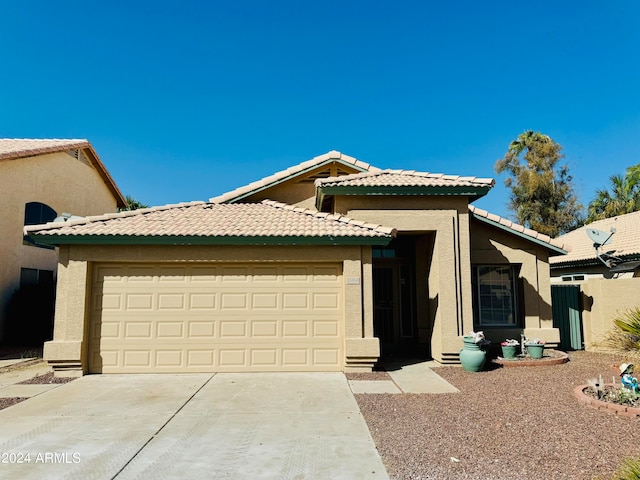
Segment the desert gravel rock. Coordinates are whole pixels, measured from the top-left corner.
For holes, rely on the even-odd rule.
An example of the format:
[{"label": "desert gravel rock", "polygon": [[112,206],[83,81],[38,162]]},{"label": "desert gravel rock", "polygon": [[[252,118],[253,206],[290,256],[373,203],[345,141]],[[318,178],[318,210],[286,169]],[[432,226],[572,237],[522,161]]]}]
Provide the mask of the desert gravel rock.
[{"label": "desert gravel rock", "polygon": [[8,397],[6,398],[0,398],[0,410],[1,410],[16,404],[28,399],[30,397]]},{"label": "desert gravel rock", "polygon": [[582,479],[609,478],[626,458],[640,456],[640,420],[612,415],[580,405],[573,394],[573,388],[600,374],[611,379],[611,364],[623,362],[623,358],[587,352],[572,352],[568,363],[556,366],[538,367],[501,368],[475,373],[466,372],[455,366],[435,368],[436,372],[459,389],[460,393],[444,394],[360,394],[355,396],[391,478],[399,480],[438,479],[526,480],[547,479]]},{"label": "desert gravel rock", "polygon": [[75,379],[75,377],[55,377],[53,371],[45,374],[39,375],[29,379],[19,382],[19,384],[27,385],[28,384],[62,384],[67,383]]}]

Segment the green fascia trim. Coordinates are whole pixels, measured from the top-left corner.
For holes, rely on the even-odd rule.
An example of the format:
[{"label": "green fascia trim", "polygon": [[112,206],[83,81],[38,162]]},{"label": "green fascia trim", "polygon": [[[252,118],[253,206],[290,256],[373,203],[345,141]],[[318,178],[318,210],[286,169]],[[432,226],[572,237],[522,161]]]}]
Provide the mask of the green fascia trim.
[{"label": "green fascia trim", "polygon": [[484,196],[491,190],[491,186],[482,187],[448,186],[321,186],[316,189],[316,209],[320,210],[322,204],[325,196],[336,195],[369,196],[465,196],[470,198],[476,200]]},{"label": "green fascia trim", "polygon": [[519,232],[504,225],[500,223],[479,215],[472,213],[473,217],[478,220],[485,223],[500,229],[511,234],[518,236],[538,245],[544,247],[553,252],[563,255],[569,253],[565,250],[556,246],[543,241],[525,234],[524,232]]},{"label": "green fascia trim", "polygon": [[339,159],[329,159],[325,161],[295,173],[290,176],[284,177],[278,180],[245,193],[224,203],[237,203],[242,202],[243,199],[267,189],[288,181],[294,178],[305,174],[330,163],[336,162],[359,171],[360,172],[366,172],[367,170],[351,163],[345,162]]},{"label": "green fascia trim", "polygon": [[325,195],[388,195],[393,196],[414,195],[445,195],[466,196],[479,198],[485,195],[490,191],[491,187],[487,187],[443,186],[322,186],[318,189]]},{"label": "green fascia trim", "polygon": [[447,196],[468,197],[474,201],[486,195],[492,187],[432,187],[424,186],[418,187],[382,186],[359,186],[355,187],[343,186],[335,186],[333,187],[320,187],[316,188],[316,209],[319,210],[325,197],[331,195],[352,195],[405,196]]},{"label": "green fascia trim", "polygon": [[51,245],[319,245],[378,245],[387,246],[393,237],[333,237],[329,236],[321,237],[289,236],[261,236],[257,237],[241,236],[139,236],[125,235],[121,236],[109,235],[32,235],[41,243]]}]

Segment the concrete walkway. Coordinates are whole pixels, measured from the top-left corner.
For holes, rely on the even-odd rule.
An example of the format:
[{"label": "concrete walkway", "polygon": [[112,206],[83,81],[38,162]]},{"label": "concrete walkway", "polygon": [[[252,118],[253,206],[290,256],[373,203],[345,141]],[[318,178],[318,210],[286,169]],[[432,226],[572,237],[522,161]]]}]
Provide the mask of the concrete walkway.
[{"label": "concrete walkway", "polygon": [[387,361],[382,365],[384,369],[391,377],[391,381],[381,380],[350,380],[349,384],[354,394],[363,393],[411,393],[430,394],[453,393],[460,391],[437,374],[433,369],[437,369],[437,364],[432,361],[417,360],[413,361],[404,360],[393,362]]},{"label": "concrete walkway", "polygon": [[2,465],[2,478],[131,479],[135,478],[192,479],[224,478],[243,479],[389,479],[343,373],[259,374],[111,375],[86,376],[48,391],[0,412],[0,452],[10,454],[10,462]]},{"label": "concrete walkway", "polygon": [[34,359],[11,360],[4,360],[2,366],[5,367],[11,366],[20,367],[13,370],[0,372],[0,398],[19,397],[32,397],[61,386],[59,384],[34,384],[22,385],[19,383],[34,377],[45,374],[51,371],[50,367],[44,362],[33,363]]}]

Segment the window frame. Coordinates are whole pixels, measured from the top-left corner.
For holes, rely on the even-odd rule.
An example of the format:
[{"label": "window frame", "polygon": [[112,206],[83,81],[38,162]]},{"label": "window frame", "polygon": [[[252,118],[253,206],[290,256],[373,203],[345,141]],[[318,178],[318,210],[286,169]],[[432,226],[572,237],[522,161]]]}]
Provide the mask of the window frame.
[{"label": "window frame", "polygon": [[[58,216],[55,210],[45,203],[35,201],[25,203],[24,210],[24,219],[23,226],[32,225],[36,225],[51,222]],[[36,242],[28,235],[23,235],[23,245],[30,246],[52,250],[54,250],[55,246],[40,244]]]},{"label": "window frame", "polygon": [[[502,328],[506,329],[515,328],[521,328],[521,318],[520,275],[521,265],[517,264],[477,264],[472,266],[472,293],[474,320],[474,327],[480,328]],[[492,292],[488,295],[481,292],[481,287],[480,276],[483,269],[492,269],[492,274],[498,269],[504,270],[505,268],[509,273],[509,288],[500,290],[506,290],[510,292],[510,298],[511,306],[510,311],[513,321],[509,323],[500,323],[495,321],[495,312],[501,311],[506,312],[507,310],[504,306],[500,307],[482,307],[482,299],[483,295],[488,298],[500,298]],[[487,309],[491,312],[491,321],[483,321],[483,310]],[[503,281],[502,283],[489,284],[492,290],[497,290],[506,285]]]}]

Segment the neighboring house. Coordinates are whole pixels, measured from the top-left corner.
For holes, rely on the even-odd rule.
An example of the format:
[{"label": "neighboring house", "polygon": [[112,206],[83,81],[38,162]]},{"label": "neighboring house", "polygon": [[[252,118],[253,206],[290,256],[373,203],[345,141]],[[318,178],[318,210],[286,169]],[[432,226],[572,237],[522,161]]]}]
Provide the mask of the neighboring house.
[{"label": "neighboring house", "polygon": [[[550,264],[554,294],[558,292],[561,303],[569,303],[581,318],[583,341],[587,350],[594,350],[613,327],[613,318],[626,310],[640,306],[640,211],[597,221],[561,236],[557,240],[567,246],[570,251],[566,256],[550,258]],[[610,240],[596,252],[594,241],[586,234],[589,229],[603,232],[605,238],[612,233]],[[565,295],[560,294],[561,289],[567,290]],[[576,327],[574,334],[580,333]],[[574,301],[571,296],[577,297]]]},{"label": "neighboring house", "polygon": [[[628,278],[638,276],[640,269],[640,211],[596,221],[559,237],[558,241],[570,246],[570,252],[565,256],[553,258],[550,262],[551,273],[554,282],[567,282],[585,280],[589,278]],[[593,240],[587,234],[587,229],[594,229],[611,236],[607,244],[601,247],[597,253]],[[599,252],[602,260],[597,257]],[[608,266],[603,262],[609,261]]]},{"label": "neighboring house", "polygon": [[489,192],[495,182],[491,179],[380,169],[333,151],[206,202],[194,202],[100,216],[54,225],[27,228],[38,242],[61,246],[54,340],[45,344],[45,357],[59,374],[130,372],[299,371],[369,371],[381,355],[398,354],[431,357],[442,363],[458,363],[463,333],[481,329],[494,341],[523,334],[557,344],[559,331],[552,326],[548,257],[566,253],[559,244],[545,236],[468,205]]},{"label": "neighboring house", "polygon": [[6,327],[8,305],[13,295],[22,287],[44,285],[53,289],[58,262],[58,251],[51,246],[35,244],[31,239],[23,237],[23,226],[48,222],[63,214],[71,214],[84,216],[116,211],[126,205],[125,200],[90,143],[85,140],[66,140],[0,139],[0,196],[2,203],[2,213],[0,217],[0,258],[0,332]]}]

